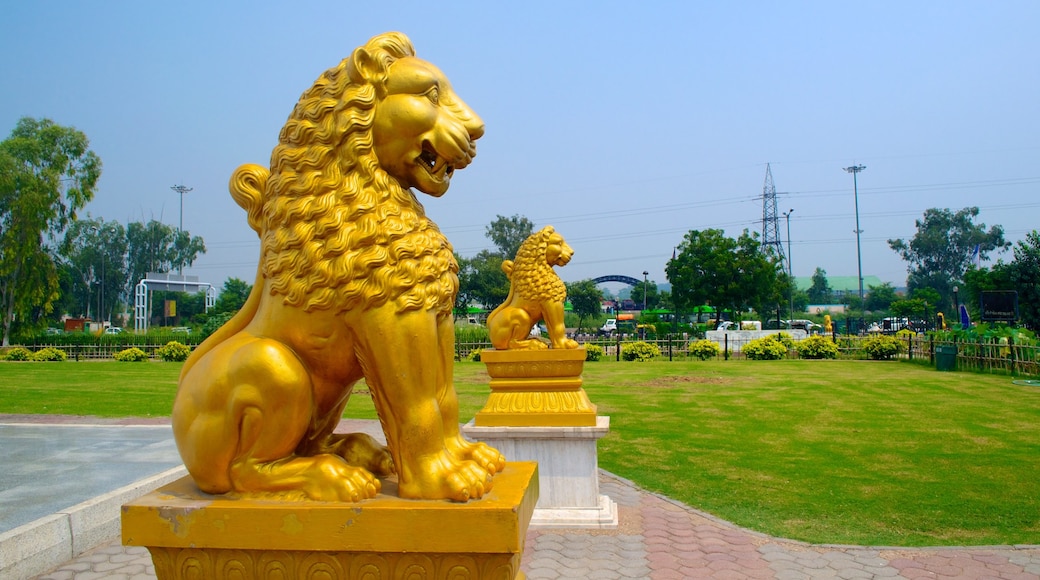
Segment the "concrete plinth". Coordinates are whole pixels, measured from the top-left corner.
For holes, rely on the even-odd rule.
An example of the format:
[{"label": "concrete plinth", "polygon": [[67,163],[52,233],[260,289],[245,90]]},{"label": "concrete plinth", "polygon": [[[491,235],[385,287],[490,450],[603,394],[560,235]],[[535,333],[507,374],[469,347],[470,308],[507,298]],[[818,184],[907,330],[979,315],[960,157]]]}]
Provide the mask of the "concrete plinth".
[{"label": "concrete plinth", "polygon": [[158,579],[221,578],[273,578],[296,579],[358,578],[420,578],[524,579],[520,564],[526,533],[539,495],[537,465],[527,462],[512,462],[494,479],[494,488],[484,498],[466,503],[397,499],[393,482],[384,481],[384,494],[359,503],[233,499],[201,493],[188,476],[123,506],[122,533],[124,545],[146,546],[151,553]]},{"label": "concrete plinth", "polygon": [[617,504],[608,497],[599,493],[599,480],[597,450],[597,440],[609,433],[609,417],[597,416],[595,426],[583,427],[540,426],[534,427],[491,427],[475,425],[473,421],[463,426],[463,432],[471,439],[482,441],[496,448],[511,460],[536,461],[538,465],[540,494],[531,522],[533,528],[589,528],[612,529],[618,526]]}]

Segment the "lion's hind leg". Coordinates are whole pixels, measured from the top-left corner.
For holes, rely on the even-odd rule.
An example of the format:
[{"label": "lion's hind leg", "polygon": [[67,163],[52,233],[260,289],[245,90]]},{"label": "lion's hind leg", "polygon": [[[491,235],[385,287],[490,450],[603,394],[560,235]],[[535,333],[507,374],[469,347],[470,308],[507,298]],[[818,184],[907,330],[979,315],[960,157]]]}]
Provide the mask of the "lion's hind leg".
[{"label": "lion's hind leg", "polygon": [[[306,367],[289,348],[277,341],[244,335],[227,342],[204,357],[183,379],[175,412],[175,424],[179,412],[191,411],[193,418],[187,442],[195,469],[189,468],[201,489],[208,480],[224,479],[226,489],[214,490],[210,493],[233,492],[244,495],[304,495],[311,499],[330,501],[355,501],[375,496],[381,483],[366,469],[349,465],[342,457],[329,453],[301,457],[296,451],[310,424],[314,406],[313,384]],[[207,380],[212,376],[220,376],[218,381]]]}]

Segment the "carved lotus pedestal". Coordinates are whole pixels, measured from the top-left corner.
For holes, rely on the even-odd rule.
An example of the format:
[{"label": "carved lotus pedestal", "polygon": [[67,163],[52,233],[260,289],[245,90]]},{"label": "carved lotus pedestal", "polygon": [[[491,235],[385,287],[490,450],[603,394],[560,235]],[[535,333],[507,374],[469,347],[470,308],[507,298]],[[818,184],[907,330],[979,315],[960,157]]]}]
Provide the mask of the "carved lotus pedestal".
[{"label": "carved lotus pedestal", "polygon": [[122,536],[124,545],[145,546],[150,550],[158,579],[326,579],[463,578],[504,580],[526,578],[519,568],[526,532],[539,494],[536,464],[528,462],[512,462],[496,477],[493,490],[482,499],[464,503],[397,499],[394,482],[384,480],[384,493],[373,499],[354,503],[233,499],[201,493],[188,476],[122,507]]},{"label": "carved lotus pedestal", "polygon": [[462,430],[471,439],[486,442],[514,461],[537,461],[539,468],[540,494],[531,522],[533,528],[616,528],[618,524],[617,506],[610,498],[599,493],[597,441],[609,432],[609,417],[599,416],[583,388],[581,375],[585,358],[585,348],[578,349],[518,350],[484,350],[480,359],[487,365],[491,391],[487,404]]}]

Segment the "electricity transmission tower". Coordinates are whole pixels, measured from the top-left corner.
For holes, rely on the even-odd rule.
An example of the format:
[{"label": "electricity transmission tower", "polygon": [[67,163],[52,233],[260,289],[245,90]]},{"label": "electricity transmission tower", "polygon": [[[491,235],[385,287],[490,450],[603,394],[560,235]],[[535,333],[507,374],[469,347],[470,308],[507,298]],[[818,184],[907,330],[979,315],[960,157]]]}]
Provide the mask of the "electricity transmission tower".
[{"label": "electricity transmission tower", "polygon": [[770,247],[781,260],[781,264],[786,264],[786,258],[779,231],[779,221],[777,207],[776,191],[773,181],[770,164],[767,163],[765,180],[763,189],[762,232],[761,242],[763,251],[770,251]]}]

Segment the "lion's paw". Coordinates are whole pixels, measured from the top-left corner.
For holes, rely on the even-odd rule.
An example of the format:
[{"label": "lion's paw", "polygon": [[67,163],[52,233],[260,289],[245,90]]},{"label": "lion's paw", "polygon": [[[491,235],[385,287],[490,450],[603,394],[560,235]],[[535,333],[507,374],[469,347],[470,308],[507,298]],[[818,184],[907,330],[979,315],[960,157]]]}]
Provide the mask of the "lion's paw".
[{"label": "lion's paw", "polygon": [[472,461],[458,461],[446,450],[422,461],[411,472],[408,481],[401,481],[399,487],[399,495],[404,498],[419,499],[448,499],[454,501],[463,502],[483,497],[492,487],[492,474]]},{"label": "lion's paw", "polygon": [[392,457],[387,448],[370,436],[364,433],[351,433],[349,434],[335,434],[329,437],[327,444],[328,452],[338,455],[344,459],[350,465],[363,468],[379,476],[386,476],[394,473],[394,467]]},{"label": "lion's paw", "polygon": [[363,468],[349,465],[340,457],[333,455],[320,455],[305,459],[313,460],[312,468],[300,474],[303,480],[302,490],[309,498],[320,501],[356,502],[374,497],[378,494],[381,488],[381,482],[370,472]]},{"label": "lion's paw", "polygon": [[446,440],[446,446],[456,458],[462,461],[472,461],[492,475],[500,472],[504,469],[506,461],[504,456],[497,450],[482,442],[470,442],[460,436]]}]

